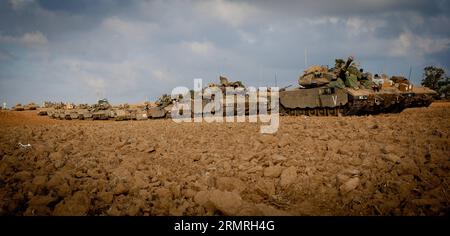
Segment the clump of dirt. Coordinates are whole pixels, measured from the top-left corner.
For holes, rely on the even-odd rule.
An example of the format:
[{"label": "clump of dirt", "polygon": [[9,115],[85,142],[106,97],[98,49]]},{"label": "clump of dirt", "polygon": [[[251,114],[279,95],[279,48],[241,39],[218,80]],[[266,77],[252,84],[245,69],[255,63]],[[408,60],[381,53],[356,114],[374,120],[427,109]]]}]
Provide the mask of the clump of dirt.
[{"label": "clump of dirt", "polygon": [[438,103],[426,108],[407,109],[400,114],[354,117],[280,117],[280,126],[276,135],[259,134],[260,123],[175,123],[170,120],[156,120],[127,122],[54,120],[38,116],[33,112],[0,112],[0,215],[443,215],[449,213],[450,149],[450,103]]}]

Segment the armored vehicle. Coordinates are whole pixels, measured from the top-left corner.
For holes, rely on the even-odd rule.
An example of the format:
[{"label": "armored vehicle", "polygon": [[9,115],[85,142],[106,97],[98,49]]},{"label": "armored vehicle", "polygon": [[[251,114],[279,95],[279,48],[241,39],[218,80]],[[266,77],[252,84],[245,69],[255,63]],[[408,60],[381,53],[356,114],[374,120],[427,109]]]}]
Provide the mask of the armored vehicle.
[{"label": "armored vehicle", "polygon": [[39,107],[34,103],[32,102],[24,106],[24,110],[35,110]]},{"label": "armored vehicle", "polygon": [[148,108],[147,115],[148,113],[148,118],[154,118],[152,119],[163,118],[168,118],[170,117],[170,113],[173,106],[173,102],[174,102],[170,95],[164,94],[155,102],[156,106],[157,107],[152,107]]},{"label": "armored vehicle", "polygon": [[95,120],[107,120],[114,117],[114,113],[113,113],[111,108],[112,108],[107,99],[101,99],[99,100],[98,100],[97,104],[92,105],[88,112],[92,114],[92,119]]},{"label": "armored vehicle", "polygon": [[408,107],[419,106],[428,106],[432,101],[435,91],[427,88],[413,86],[406,78],[399,76],[394,76],[390,79],[385,75],[379,76],[376,74],[373,78],[371,73],[365,73],[354,61],[351,56],[345,61],[341,59],[336,59],[334,67],[330,69],[325,66],[313,66],[305,70],[304,74],[299,79],[299,87],[292,89],[282,89],[280,92],[280,114],[291,115],[315,115],[319,116],[334,115],[350,115],[371,114],[395,112],[399,112]]},{"label": "armored vehicle", "polygon": [[12,110],[17,111],[24,111],[24,106],[21,104],[19,103],[15,105],[12,109]]}]

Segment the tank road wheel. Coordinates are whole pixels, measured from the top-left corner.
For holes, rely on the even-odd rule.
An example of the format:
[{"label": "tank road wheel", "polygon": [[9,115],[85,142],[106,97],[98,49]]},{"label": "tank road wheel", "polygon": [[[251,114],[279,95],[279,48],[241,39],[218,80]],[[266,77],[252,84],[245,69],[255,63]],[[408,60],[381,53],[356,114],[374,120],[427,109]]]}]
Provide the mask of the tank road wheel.
[{"label": "tank road wheel", "polygon": [[323,109],[319,108],[314,109],[316,110],[316,116],[322,116],[322,110]]},{"label": "tank road wheel", "polygon": [[310,110],[307,108],[305,108],[304,111],[305,112],[305,116],[310,116]]},{"label": "tank road wheel", "polygon": [[336,116],[337,114],[335,108],[327,108],[327,112],[328,116]]},{"label": "tank road wheel", "polygon": [[[279,109],[279,114],[282,116],[284,116],[288,114],[287,110],[280,104]],[[246,110],[245,115],[248,115],[248,113]]]}]

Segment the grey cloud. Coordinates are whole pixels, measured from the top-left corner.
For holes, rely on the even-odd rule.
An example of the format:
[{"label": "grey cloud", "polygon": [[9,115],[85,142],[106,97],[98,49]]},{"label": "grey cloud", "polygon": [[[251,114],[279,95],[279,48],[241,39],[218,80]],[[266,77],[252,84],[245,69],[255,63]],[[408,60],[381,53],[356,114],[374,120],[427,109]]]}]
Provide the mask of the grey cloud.
[{"label": "grey cloud", "polygon": [[[413,67],[413,81],[418,83],[424,65],[433,64],[449,69],[449,19],[445,11],[449,4],[445,1],[354,1],[350,0],[340,1],[224,1],[35,1],[18,10],[13,8],[9,2],[0,1],[0,99],[13,103],[33,100],[40,102],[47,99],[80,102],[94,102],[98,96],[105,96],[114,102],[137,102],[147,98],[153,99],[177,86],[192,86],[192,78],[203,78],[205,83],[216,81],[219,74],[226,74],[232,79],[256,86],[273,84],[276,73],[279,86],[283,86],[295,83],[298,76],[304,68],[304,50],[308,50],[308,64],[332,64],[334,58],[354,55],[365,69],[376,73],[405,74]],[[35,43],[37,47],[26,46],[25,41]],[[23,43],[11,43],[15,40]]]},{"label": "grey cloud", "polygon": [[444,14],[449,7],[448,4],[445,0],[433,0],[429,1],[417,0],[398,0],[394,1],[388,0],[342,0],[338,1],[318,0],[294,0],[276,1],[264,0],[260,1],[256,0],[249,0],[248,3],[252,4],[256,4],[270,12],[280,12],[292,16],[296,15],[297,16],[301,15],[313,17],[316,16],[342,16],[357,15],[361,16],[378,15],[388,12],[405,12],[412,11],[416,12],[420,11],[420,14],[425,15]]}]

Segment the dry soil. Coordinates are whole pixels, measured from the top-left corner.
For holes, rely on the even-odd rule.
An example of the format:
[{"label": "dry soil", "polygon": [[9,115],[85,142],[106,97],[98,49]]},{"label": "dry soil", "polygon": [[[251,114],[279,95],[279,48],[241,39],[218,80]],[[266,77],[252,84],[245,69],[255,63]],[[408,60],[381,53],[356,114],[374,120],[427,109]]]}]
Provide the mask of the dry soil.
[{"label": "dry soil", "polygon": [[0,215],[449,215],[450,152],[450,103],[433,103],[430,107],[407,109],[401,113],[372,116],[334,117],[280,117],[280,127],[275,135],[260,135],[260,123],[175,123],[170,120],[127,121],[66,121],[37,116],[35,111],[16,112],[0,111]]}]

